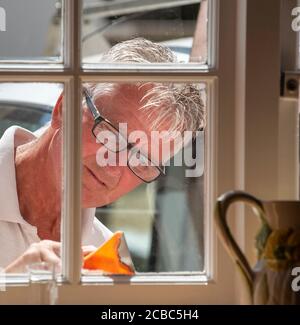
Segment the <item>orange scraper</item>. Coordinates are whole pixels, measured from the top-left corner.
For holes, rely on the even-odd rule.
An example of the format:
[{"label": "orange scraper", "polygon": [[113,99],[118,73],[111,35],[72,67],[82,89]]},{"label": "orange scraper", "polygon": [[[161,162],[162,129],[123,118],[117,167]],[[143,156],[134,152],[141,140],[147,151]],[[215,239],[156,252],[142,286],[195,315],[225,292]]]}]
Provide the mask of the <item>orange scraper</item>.
[{"label": "orange scraper", "polygon": [[118,231],[107,241],[95,251],[91,253],[84,257],[83,268],[90,270],[100,270],[107,274],[112,274],[133,275],[135,271],[125,238],[123,231]]}]

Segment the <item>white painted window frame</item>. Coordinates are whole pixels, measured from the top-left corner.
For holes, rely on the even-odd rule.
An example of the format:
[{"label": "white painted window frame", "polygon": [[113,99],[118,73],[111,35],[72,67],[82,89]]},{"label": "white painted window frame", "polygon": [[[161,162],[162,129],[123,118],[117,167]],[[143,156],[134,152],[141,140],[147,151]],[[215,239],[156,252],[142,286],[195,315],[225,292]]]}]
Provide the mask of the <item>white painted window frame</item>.
[{"label": "white painted window frame", "polygon": [[[251,183],[251,170],[256,167],[248,164],[245,157],[254,159],[252,147],[261,139],[247,128],[248,121],[253,120],[259,112],[253,108],[249,94],[254,94],[256,85],[247,72],[255,63],[254,53],[247,52],[254,41],[251,37],[253,22],[259,12],[254,13],[255,3],[258,9],[261,1],[255,0],[211,0],[209,20],[210,28],[208,55],[210,59],[206,69],[200,68],[195,64],[184,66],[145,66],[137,70],[129,66],[121,69],[115,66],[98,69],[82,69],[80,59],[80,27],[81,1],[65,0],[64,31],[64,65],[40,66],[25,64],[19,66],[10,64],[0,65],[0,81],[27,81],[61,82],[65,85],[64,148],[64,172],[63,227],[62,237],[63,243],[63,276],[58,288],[59,292],[59,303],[132,304],[202,304],[233,303],[239,301],[239,286],[236,286],[235,268],[217,238],[213,221],[214,204],[217,196],[226,191],[235,188],[257,191],[261,185]],[[112,281],[105,277],[97,279],[86,278],[82,282],[81,273],[80,238],[80,226],[81,212],[80,201],[81,104],[80,83],[88,80],[117,82],[142,80],[169,81],[184,81],[207,82],[209,124],[207,130],[206,155],[206,200],[208,204],[206,208],[205,239],[205,257],[207,274],[178,275],[174,274],[134,276],[130,281],[114,277]],[[23,278],[16,278],[7,280],[7,292],[0,292],[0,303],[26,303],[32,286]],[[263,0],[273,6],[265,20],[259,20],[261,27],[276,23],[279,0]],[[246,247],[246,240],[248,232],[245,219],[241,218],[234,223],[241,246]],[[264,183],[265,193],[272,197],[270,187],[274,184]],[[275,95],[269,90],[266,101],[273,104]],[[270,154],[277,161],[278,149],[275,145]],[[268,114],[276,120],[278,111],[269,109]],[[266,162],[259,158],[259,168],[266,168]],[[268,42],[275,46],[277,41],[275,37]],[[271,130],[276,137],[279,131],[275,127]],[[269,52],[270,56],[276,61],[276,54]],[[278,176],[275,183],[275,190],[278,191]],[[259,120],[258,123],[266,123],[266,116],[262,116],[265,120]],[[263,143],[268,146],[269,137]],[[276,88],[276,79],[271,86]]]}]

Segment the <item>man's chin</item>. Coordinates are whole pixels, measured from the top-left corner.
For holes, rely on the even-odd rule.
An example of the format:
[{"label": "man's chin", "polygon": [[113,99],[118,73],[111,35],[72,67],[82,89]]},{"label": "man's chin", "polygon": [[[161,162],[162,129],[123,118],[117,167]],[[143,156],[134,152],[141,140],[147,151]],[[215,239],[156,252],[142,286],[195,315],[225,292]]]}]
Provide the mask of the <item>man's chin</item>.
[{"label": "man's chin", "polygon": [[100,194],[100,197],[94,198],[92,198],[84,193],[82,193],[82,207],[85,208],[89,208],[102,207],[107,205],[111,203],[113,201],[108,198],[110,197],[105,196]]}]

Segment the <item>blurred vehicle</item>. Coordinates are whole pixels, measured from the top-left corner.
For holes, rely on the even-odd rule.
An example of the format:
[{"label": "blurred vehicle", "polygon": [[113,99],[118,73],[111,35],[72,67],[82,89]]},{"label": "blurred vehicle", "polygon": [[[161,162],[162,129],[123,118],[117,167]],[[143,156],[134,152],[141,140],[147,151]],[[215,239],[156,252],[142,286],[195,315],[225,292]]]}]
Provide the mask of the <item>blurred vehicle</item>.
[{"label": "blurred vehicle", "polygon": [[52,110],[62,90],[62,85],[51,83],[0,83],[0,137],[7,128],[13,125],[18,125],[34,132],[47,123],[51,118]]},{"label": "blurred vehicle", "polygon": [[[193,44],[193,38],[195,33],[200,5],[202,0],[83,0],[82,39],[82,57],[84,63],[98,63],[100,55],[108,50],[116,43],[137,37],[142,37],[155,42],[164,43],[177,53],[179,62],[188,63]],[[60,17],[62,17],[61,12],[63,6],[61,0],[56,3],[57,12],[55,13],[48,37],[47,51],[46,55],[50,53],[56,53],[58,56],[61,51],[61,43],[59,31],[61,27]],[[206,63],[206,58],[202,57],[202,63]]]},{"label": "blurred vehicle", "polygon": [[192,46],[200,0],[172,0],[150,0],[117,0],[105,1],[101,0],[91,2],[87,0],[84,1],[83,46],[83,62],[91,61],[87,59],[89,56],[105,52],[116,43],[137,37],[142,37],[152,41],[166,44],[179,55],[178,60],[184,63],[188,62]]}]

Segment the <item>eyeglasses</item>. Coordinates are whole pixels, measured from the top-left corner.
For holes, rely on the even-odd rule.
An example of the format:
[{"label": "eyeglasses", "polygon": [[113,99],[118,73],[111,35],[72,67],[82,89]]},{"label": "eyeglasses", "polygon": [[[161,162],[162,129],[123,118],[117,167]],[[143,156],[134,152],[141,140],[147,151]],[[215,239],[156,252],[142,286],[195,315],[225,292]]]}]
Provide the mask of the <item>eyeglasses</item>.
[{"label": "eyeglasses", "polygon": [[[157,179],[160,176],[165,174],[164,166],[158,166],[151,161],[148,157],[144,155],[136,145],[136,144],[129,143],[125,137],[123,137],[118,128],[117,128],[109,121],[101,115],[96,107],[88,90],[84,86],[83,91],[85,97],[86,103],[94,119],[94,125],[92,129],[92,132],[97,141],[103,145],[108,150],[114,153],[118,153],[124,150],[128,150],[127,163],[128,168],[141,180],[146,183],[150,183]],[[104,141],[102,135],[108,133],[114,137],[114,141]]]}]

